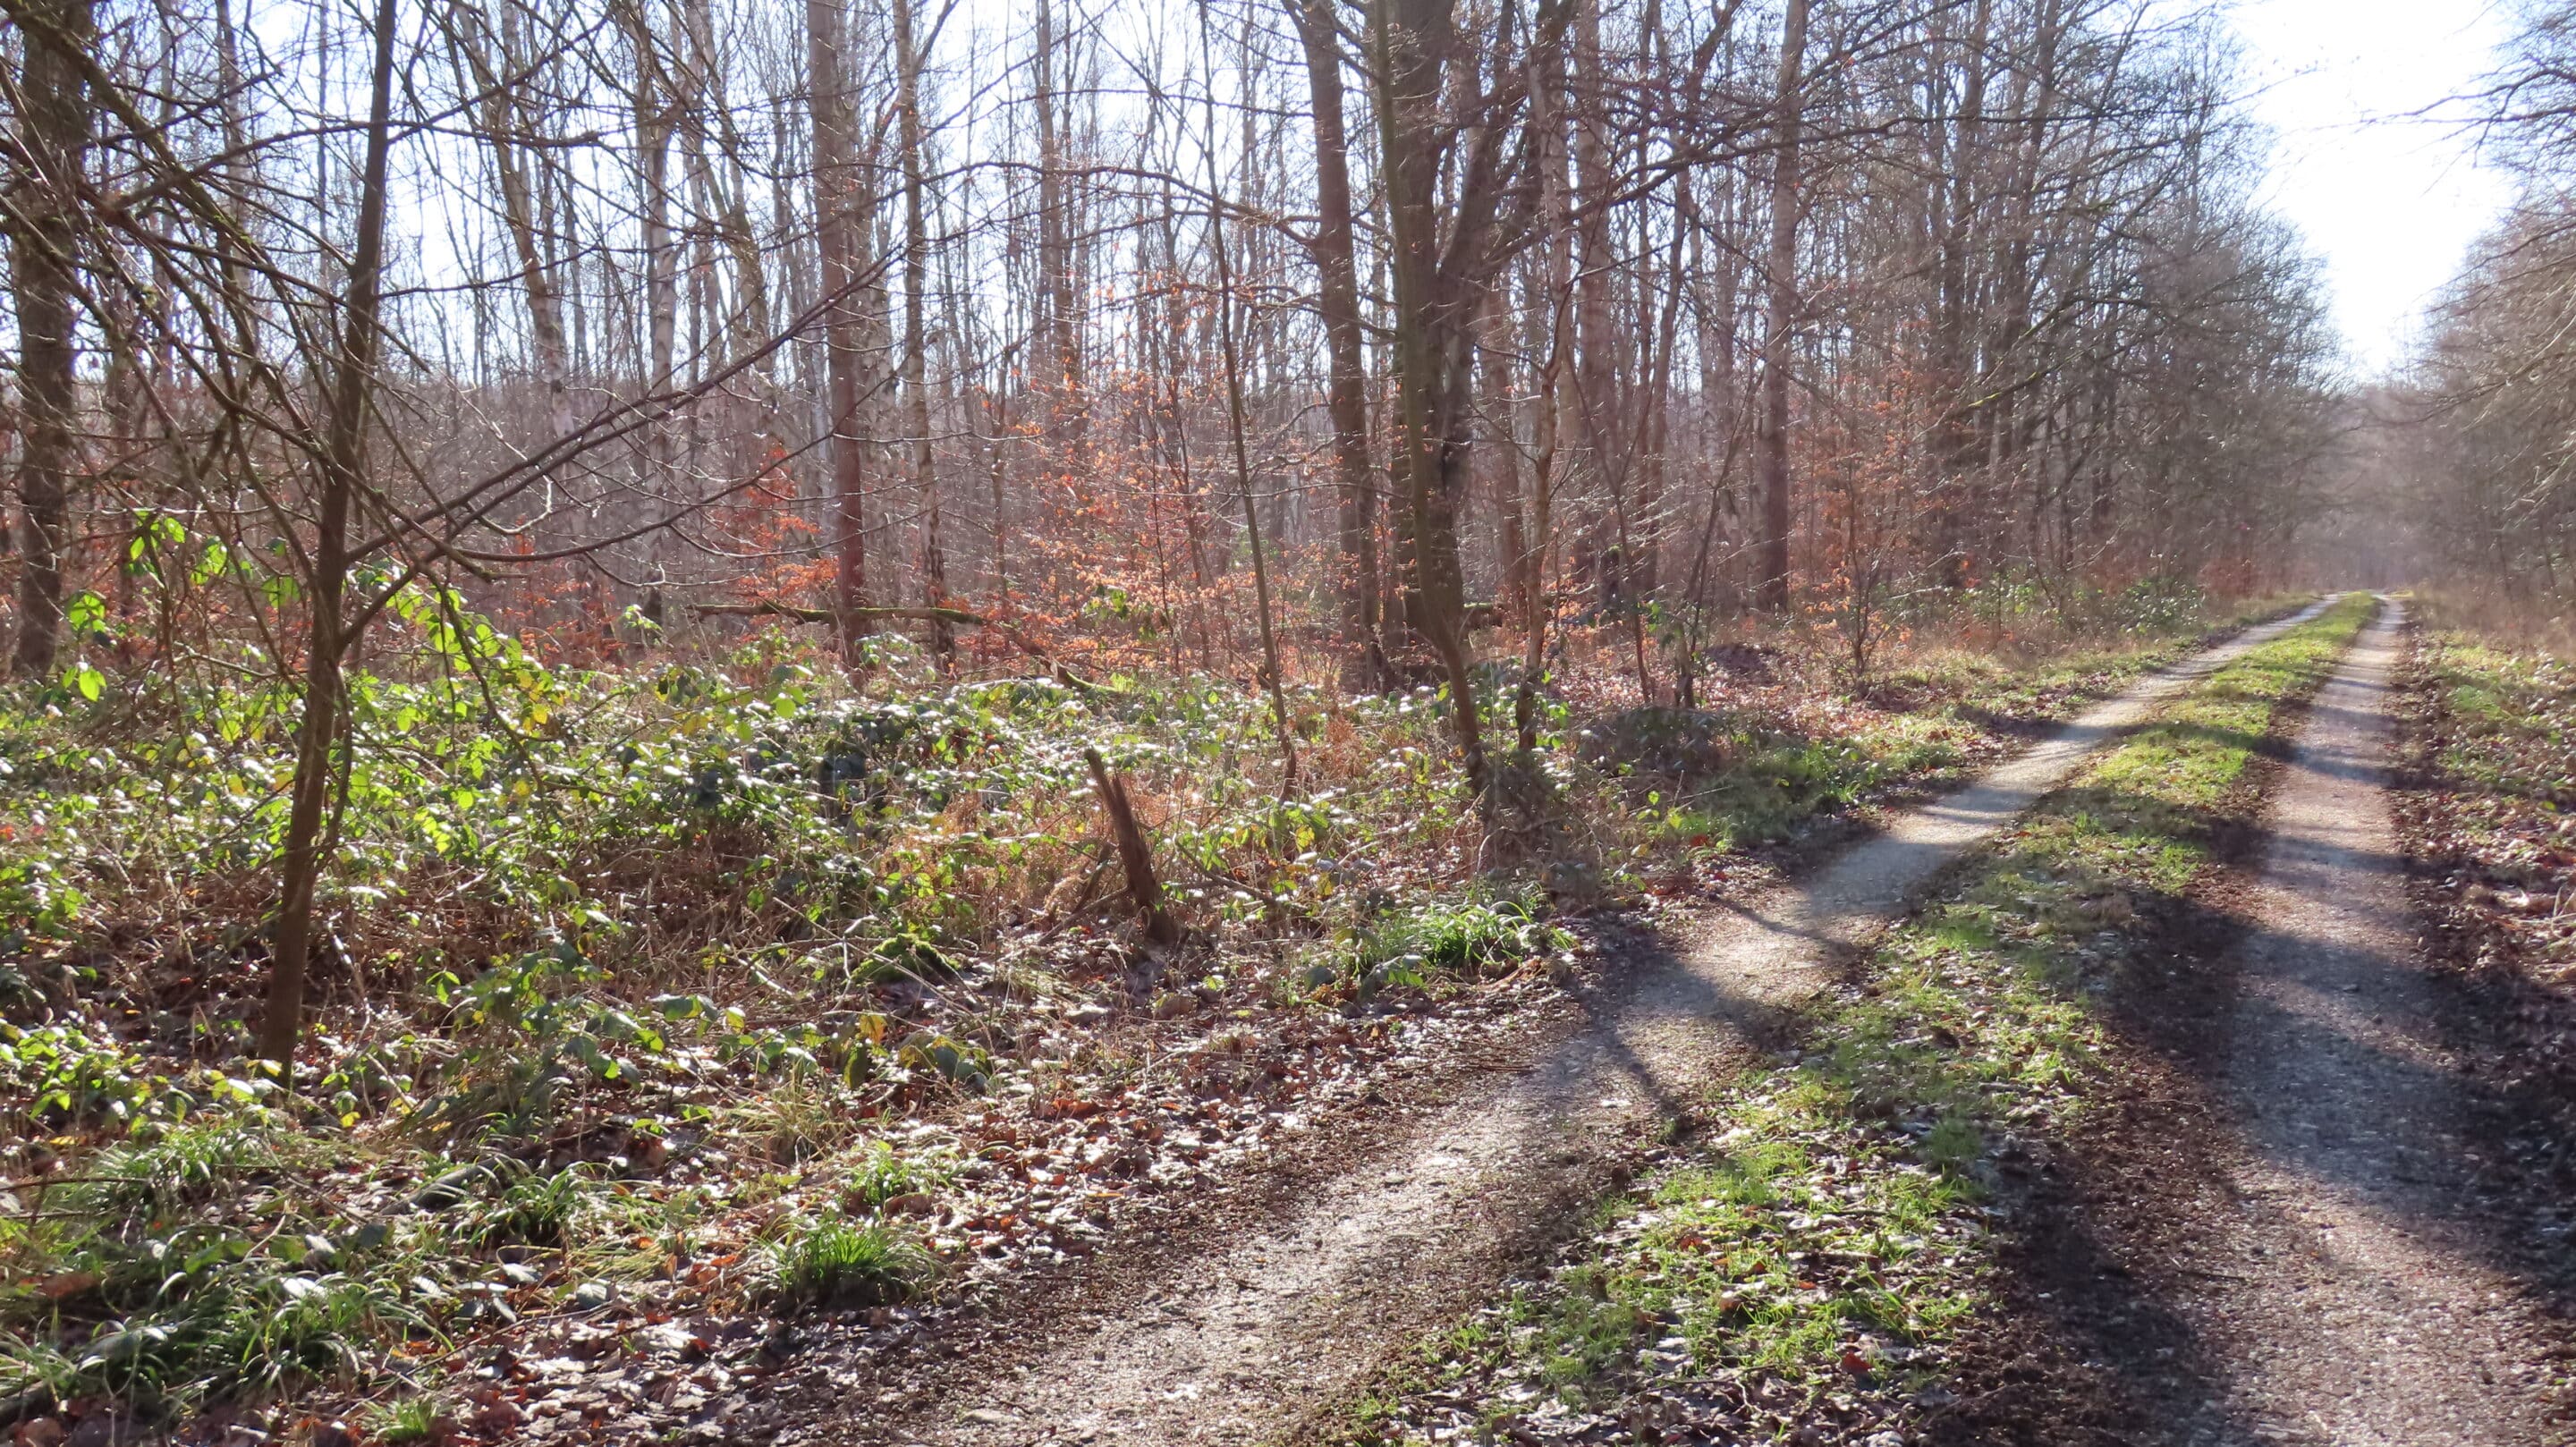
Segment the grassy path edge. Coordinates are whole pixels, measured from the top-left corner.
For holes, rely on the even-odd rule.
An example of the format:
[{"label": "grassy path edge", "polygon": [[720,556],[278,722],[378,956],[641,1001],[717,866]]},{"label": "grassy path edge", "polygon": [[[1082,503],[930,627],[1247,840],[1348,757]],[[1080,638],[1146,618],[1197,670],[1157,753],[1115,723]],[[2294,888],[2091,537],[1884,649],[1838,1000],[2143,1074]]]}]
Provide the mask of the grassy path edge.
[{"label": "grassy path edge", "polygon": [[1704,1139],[1666,1150],[1636,1187],[1606,1200],[1551,1270],[1424,1345],[1321,1434],[1345,1442],[1419,1442],[1463,1431],[1478,1440],[1597,1440],[1598,1429],[1637,1434],[1716,1428],[1789,1440],[1814,1425],[1844,1440],[1897,1442],[1946,1403],[1950,1348],[1992,1296],[1994,1194],[2001,1175],[2032,1141],[2081,1129],[2112,1032],[2103,1007],[2120,972],[2142,958],[2158,914],[2192,890],[2261,807],[2252,776],[2379,605],[2357,595],[2223,668],[2034,810],[1870,954],[1847,984],[1811,1006],[1799,1051],[1726,1083],[1706,1104]]}]

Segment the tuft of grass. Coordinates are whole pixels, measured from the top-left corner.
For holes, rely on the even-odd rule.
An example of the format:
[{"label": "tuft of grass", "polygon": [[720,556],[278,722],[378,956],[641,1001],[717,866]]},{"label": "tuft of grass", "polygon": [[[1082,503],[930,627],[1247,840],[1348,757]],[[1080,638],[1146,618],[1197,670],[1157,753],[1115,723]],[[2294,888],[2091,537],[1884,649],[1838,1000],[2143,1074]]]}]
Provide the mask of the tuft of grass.
[{"label": "tuft of grass", "polygon": [[[207,1399],[266,1400],[321,1382],[357,1382],[376,1366],[373,1343],[426,1330],[427,1320],[394,1283],[378,1275],[301,1271],[276,1257],[252,1254],[247,1240],[201,1236],[194,1257],[161,1250],[122,1252],[112,1246],[94,1248],[77,1257],[101,1278],[94,1301],[113,1312],[66,1332],[57,1318],[35,1319],[24,1302],[11,1302],[9,1329],[0,1332],[0,1393],[47,1390],[59,1399],[106,1398],[146,1410]],[[146,1281],[143,1274],[156,1266],[167,1275]]]},{"label": "tuft of grass", "polygon": [[252,1121],[221,1120],[172,1128],[155,1139],[112,1146],[98,1153],[84,1170],[90,1181],[66,1192],[72,1209],[93,1211],[128,1223],[204,1202],[221,1190],[237,1187],[244,1180],[280,1170],[287,1164],[277,1135]]},{"label": "tuft of grass", "polygon": [[376,1362],[372,1343],[426,1325],[420,1313],[386,1281],[335,1273],[319,1277],[297,1274],[258,1279],[251,1289],[231,1292],[205,1333],[202,1354],[213,1394],[266,1400],[302,1385],[327,1381],[353,1382],[362,1379]]},{"label": "tuft of grass", "polygon": [[435,1399],[426,1395],[415,1395],[380,1404],[367,1414],[366,1421],[369,1438],[396,1447],[400,1444],[435,1441],[444,1434],[439,1405]]},{"label": "tuft of grass", "polygon": [[831,1152],[847,1141],[854,1129],[849,1100],[837,1076],[808,1069],[790,1072],[757,1106],[737,1113],[747,1133],[759,1141],[765,1158],[780,1165],[795,1166]]},{"label": "tuft of grass", "polygon": [[804,1222],[773,1250],[771,1273],[772,1294],[785,1307],[839,1307],[887,1305],[911,1300],[926,1291],[937,1273],[935,1260],[911,1237],[884,1223],[854,1223],[836,1216]]},{"label": "tuft of grass", "polygon": [[1630,1350],[1651,1319],[1634,1304],[1613,1298],[1603,1273],[1591,1268],[1577,1268],[1559,1277],[1559,1290],[1546,1307],[1538,1329],[1539,1380],[1551,1386],[1565,1386],[1588,1380],[1606,1365]]},{"label": "tuft of grass", "polygon": [[874,1215],[891,1202],[903,1197],[936,1193],[949,1185],[956,1175],[956,1162],[944,1155],[928,1153],[903,1154],[885,1140],[870,1143],[853,1169],[842,1198],[853,1209]]}]

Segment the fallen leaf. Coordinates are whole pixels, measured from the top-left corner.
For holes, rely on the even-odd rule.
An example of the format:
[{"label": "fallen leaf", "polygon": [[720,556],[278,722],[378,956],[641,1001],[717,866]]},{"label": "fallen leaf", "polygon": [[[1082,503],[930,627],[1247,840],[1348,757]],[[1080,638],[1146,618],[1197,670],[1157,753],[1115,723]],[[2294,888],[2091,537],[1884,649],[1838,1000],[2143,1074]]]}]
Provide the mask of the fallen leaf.
[{"label": "fallen leaf", "polygon": [[97,1272],[77,1271],[57,1274],[47,1278],[37,1286],[38,1293],[49,1300],[59,1302],[91,1290],[101,1282],[102,1278]]}]

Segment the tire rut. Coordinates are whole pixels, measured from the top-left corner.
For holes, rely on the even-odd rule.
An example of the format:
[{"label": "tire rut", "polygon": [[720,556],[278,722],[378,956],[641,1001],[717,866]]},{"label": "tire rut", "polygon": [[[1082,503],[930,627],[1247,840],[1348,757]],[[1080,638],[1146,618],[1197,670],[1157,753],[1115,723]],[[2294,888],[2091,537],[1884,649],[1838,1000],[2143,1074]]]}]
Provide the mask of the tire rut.
[{"label": "tire rut", "polygon": [[866,1430],[910,1441],[978,1447],[1058,1441],[1245,1444],[1292,1434],[1359,1388],[1397,1351],[1481,1297],[1597,1193],[1620,1146],[1687,1117],[1692,1103],[1824,985],[1845,953],[1884,927],[1945,867],[1997,832],[2100,749],[2227,661],[2324,610],[2330,599],[2155,673],[1954,794],[1903,813],[1793,886],[1705,910],[1661,953],[1582,1001],[1584,1020],[1541,1061],[1422,1119],[1404,1139],[1242,1234],[1170,1260],[1135,1309],[1055,1320],[1017,1366]]},{"label": "tire rut", "polygon": [[2238,984],[2212,1084],[2235,1138],[2220,1143],[2215,1208],[2191,1230],[2176,1268],[2202,1288],[2171,1303],[2212,1382],[2169,1385],[2162,1438],[2198,1447],[2288,1443],[2375,1447],[2537,1443],[2552,1438],[2529,1301],[2480,1240],[2481,1209],[2466,1183],[2475,1173],[2474,1120],[2438,1033],[2436,988],[2420,957],[2387,786],[2392,728],[2388,705],[2403,625],[2402,607],[2387,601],[2316,699],[2277,786],[2247,912],[2254,926],[2233,951]]}]

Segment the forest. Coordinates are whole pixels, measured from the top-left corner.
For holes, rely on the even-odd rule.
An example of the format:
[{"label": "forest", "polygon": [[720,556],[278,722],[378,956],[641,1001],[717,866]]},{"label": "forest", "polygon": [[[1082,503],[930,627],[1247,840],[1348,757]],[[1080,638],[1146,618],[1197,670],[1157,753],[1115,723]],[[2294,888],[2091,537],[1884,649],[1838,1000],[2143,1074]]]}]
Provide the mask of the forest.
[{"label": "forest", "polygon": [[[2533,1441],[2568,1408],[2559,1142],[2576,1138],[2576,983],[2560,979],[2569,627],[2575,539],[2576,13],[2523,4],[2456,132],[2516,193],[2385,377],[2349,365],[2322,257],[2265,199],[2275,155],[2226,9],[2152,0],[606,0],[0,0],[0,1426],[18,1447],[546,1441],[2096,1442],[2142,1411],[2184,1440],[2304,1411],[2220,1326],[2047,1283],[2060,1236],[2234,1280],[2298,1254],[2269,1237],[2159,1238],[2193,1181],[2516,1180],[2403,1210],[2506,1245],[2383,1245],[2427,1274],[2515,1302],[2512,1388],[2470,1407],[2465,1357],[2325,1335],[2314,1369],[2391,1376],[2387,1421],[2317,1441]],[[2343,940],[2309,963],[2456,1054],[2524,1062],[2457,1087],[2331,1061],[2268,1015],[2247,937]],[[2275,1151],[2229,1102],[2276,1093],[2392,1120],[2473,1112],[2481,1164]],[[2272,891],[2302,818],[2380,820],[2351,877]],[[2430,946],[2308,916],[2343,899],[2414,913]],[[2338,802],[2328,752],[2386,779]],[[2181,1360],[2106,1385],[2096,1357]]]}]

